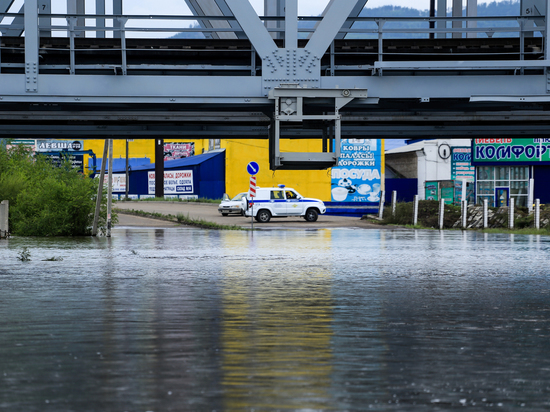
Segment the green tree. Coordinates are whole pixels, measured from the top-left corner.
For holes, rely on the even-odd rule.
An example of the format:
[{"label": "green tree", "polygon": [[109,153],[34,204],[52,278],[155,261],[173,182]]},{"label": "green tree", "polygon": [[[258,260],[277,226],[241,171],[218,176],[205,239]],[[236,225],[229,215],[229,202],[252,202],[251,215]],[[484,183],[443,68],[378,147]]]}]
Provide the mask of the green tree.
[{"label": "green tree", "polygon": [[[24,146],[16,146],[9,149],[0,147],[0,200],[10,200],[9,224],[12,235],[29,236],[79,236],[90,235],[98,189],[99,179],[91,179],[72,167],[69,158],[58,167],[52,165],[48,158],[42,155],[35,155]],[[107,198],[106,193],[103,197],[98,229],[104,233],[106,226],[106,206]],[[116,214],[113,218],[113,223],[116,223]]]}]

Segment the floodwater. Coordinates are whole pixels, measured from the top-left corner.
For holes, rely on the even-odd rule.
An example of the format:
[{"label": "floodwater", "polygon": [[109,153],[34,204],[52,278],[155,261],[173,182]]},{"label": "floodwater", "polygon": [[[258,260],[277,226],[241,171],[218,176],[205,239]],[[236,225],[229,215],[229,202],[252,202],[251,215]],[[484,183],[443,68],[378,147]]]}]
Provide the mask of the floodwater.
[{"label": "floodwater", "polygon": [[[409,230],[270,230],[251,233],[180,228],[166,229],[114,229],[112,238],[60,239],[18,238],[0,241],[0,411],[361,411],[446,411],[451,409],[544,411],[550,409],[550,237]],[[30,253],[30,262],[18,260],[25,246]]]}]

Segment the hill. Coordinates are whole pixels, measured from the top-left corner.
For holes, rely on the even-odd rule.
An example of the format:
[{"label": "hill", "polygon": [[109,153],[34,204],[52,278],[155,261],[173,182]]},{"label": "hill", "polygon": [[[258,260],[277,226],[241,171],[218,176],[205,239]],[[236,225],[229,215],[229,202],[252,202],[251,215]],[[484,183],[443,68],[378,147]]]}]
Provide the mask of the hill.
[{"label": "hill", "polygon": [[[421,10],[408,7],[394,6],[389,6],[370,8],[366,7],[359,16],[364,17],[420,17],[429,17],[429,10]],[[519,16],[520,12],[520,1],[504,1],[481,4],[478,5],[478,16]],[[386,24],[386,28],[397,28],[401,29],[408,28],[426,28],[428,23],[418,22],[394,22]],[[513,22],[494,21],[492,22],[479,22],[478,26],[486,28],[497,27],[517,27],[517,24]],[[427,35],[407,34],[388,34],[384,38],[402,38],[427,37]],[[359,28],[377,30],[377,25],[373,22],[361,22],[355,24],[354,28]],[[203,33],[179,33],[172,38],[204,38]],[[377,34],[350,34],[347,38],[374,38]],[[313,23],[302,23],[300,27],[312,27]],[[448,10],[446,15],[450,15],[450,10]],[[515,34],[508,33],[507,36],[511,36]],[[197,25],[189,27],[199,27]],[[465,15],[464,9],[463,15]]]}]

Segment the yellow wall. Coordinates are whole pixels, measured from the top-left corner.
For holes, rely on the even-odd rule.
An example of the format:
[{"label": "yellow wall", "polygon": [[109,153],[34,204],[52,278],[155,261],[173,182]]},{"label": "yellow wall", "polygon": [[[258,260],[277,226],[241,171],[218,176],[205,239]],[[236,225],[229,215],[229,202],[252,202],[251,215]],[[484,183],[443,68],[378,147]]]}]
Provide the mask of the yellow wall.
[{"label": "yellow wall", "polygon": [[[226,149],[226,191],[230,198],[241,192],[248,191],[250,176],[245,168],[250,161],[256,161],[260,167],[260,171],[257,176],[257,185],[261,187],[270,187],[282,184],[295,189],[303,196],[316,198],[326,201],[331,201],[331,170],[309,171],[290,171],[286,170],[273,171],[269,169],[268,139],[221,139],[221,147]],[[321,140],[286,140],[281,140],[281,151],[304,152],[322,152]],[[137,139],[129,143],[129,158],[135,158],[148,157],[154,164],[154,140]],[[181,140],[171,139],[165,139],[165,142],[195,142],[195,154],[200,154],[209,149],[209,139],[185,139]],[[104,140],[84,140],[84,150],[93,150],[97,158],[101,158],[103,154]],[[125,158],[126,154],[125,139],[114,140],[114,158]],[[381,173],[384,173],[384,155],[382,157]],[[85,167],[89,166],[86,155],[84,161]],[[381,152],[384,153],[384,145]]]},{"label": "yellow wall", "polygon": [[[136,140],[129,142],[129,158],[141,158],[145,157],[149,158],[151,163],[155,163],[155,144],[153,139],[137,139]],[[180,142],[195,142],[195,154],[200,154],[208,150],[209,141],[204,139],[165,139],[165,143]],[[104,144],[105,140],[84,140],[84,150],[92,150],[98,159],[103,157]],[[115,139],[113,143],[113,158],[126,158],[126,139]],[[84,159],[85,172],[88,165],[88,160],[89,156],[85,156]]]},{"label": "yellow wall", "polygon": [[[330,170],[312,171],[273,171],[269,169],[268,140],[253,139],[249,140],[240,139],[233,140],[223,139],[220,146],[226,149],[226,191],[230,198],[241,192],[248,191],[250,176],[247,171],[247,164],[252,161],[258,162],[260,169],[257,178],[257,186],[264,187],[270,187],[282,184],[293,188],[303,196],[316,198],[326,201],[331,201],[331,179]],[[300,152],[322,152],[322,141],[306,140],[281,140],[281,152],[287,151]]]}]

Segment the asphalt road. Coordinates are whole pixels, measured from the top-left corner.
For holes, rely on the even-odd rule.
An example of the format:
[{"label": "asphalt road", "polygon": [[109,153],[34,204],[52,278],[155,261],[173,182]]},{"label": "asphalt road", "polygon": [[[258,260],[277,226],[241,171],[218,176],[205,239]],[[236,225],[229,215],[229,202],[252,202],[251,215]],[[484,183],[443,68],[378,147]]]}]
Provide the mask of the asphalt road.
[{"label": "asphalt road", "polygon": [[[138,210],[147,212],[176,215],[180,213],[193,219],[199,219],[224,225],[235,225],[247,228],[251,228],[251,218],[237,215],[222,216],[217,209],[219,204],[186,202],[167,202],[139,201],[119,201],[113,206],[121,210]],[[299,217],[274,218],[268,223],[259,223],[254,220],[254,229],[270,229],[281,228],[304,229],[343,228],[385,228],[382,226],[370,223],[357,217],[319,215],[317,222],[310,223]],[[128,215],[120,213],[118,226],[174,227],[179,225],[169,222]]]}]

